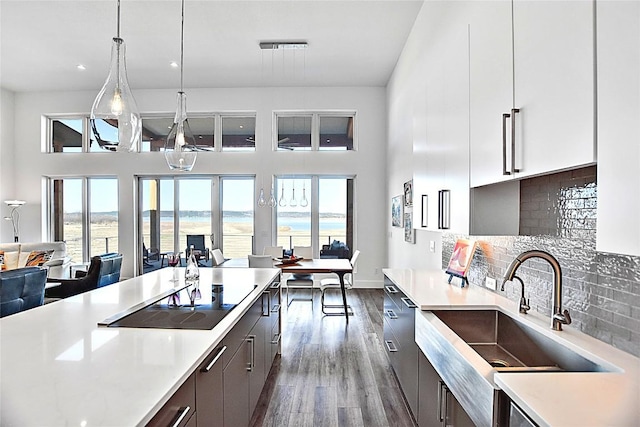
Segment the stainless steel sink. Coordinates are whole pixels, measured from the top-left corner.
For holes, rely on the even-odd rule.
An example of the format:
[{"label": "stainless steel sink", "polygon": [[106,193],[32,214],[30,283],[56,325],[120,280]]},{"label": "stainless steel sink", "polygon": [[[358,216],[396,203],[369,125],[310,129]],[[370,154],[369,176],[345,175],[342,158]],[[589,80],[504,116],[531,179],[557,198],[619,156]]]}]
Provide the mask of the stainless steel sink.
[{"label": "stainless steel sink", "polygon": [[604,372],[609,370],[586,358],[522,323],[497,310],[433,310],[435,315],[493,367],[497,371],[519,372],[552,371],[583,372]]}]

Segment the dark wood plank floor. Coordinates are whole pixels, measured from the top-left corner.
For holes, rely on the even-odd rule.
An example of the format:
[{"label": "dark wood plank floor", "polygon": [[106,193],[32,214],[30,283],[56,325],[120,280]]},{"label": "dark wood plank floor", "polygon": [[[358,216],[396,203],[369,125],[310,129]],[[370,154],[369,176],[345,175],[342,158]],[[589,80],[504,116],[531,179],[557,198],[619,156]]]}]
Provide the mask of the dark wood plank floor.
[{"label": "dark wood plank floor", "polygon": [[320,310],[319,291],[315,293],[313,312],[309,301],[296,301],[286,310],[286,300],[283,295],[282,330],[282,355],[276,359],[251,421],[251,426],[414,426],[384,349],[382,335],[382,322],[383,290],[355,289],[349,292],[348,299],[355,312],[347,325],[342,316],[324,316]]}]

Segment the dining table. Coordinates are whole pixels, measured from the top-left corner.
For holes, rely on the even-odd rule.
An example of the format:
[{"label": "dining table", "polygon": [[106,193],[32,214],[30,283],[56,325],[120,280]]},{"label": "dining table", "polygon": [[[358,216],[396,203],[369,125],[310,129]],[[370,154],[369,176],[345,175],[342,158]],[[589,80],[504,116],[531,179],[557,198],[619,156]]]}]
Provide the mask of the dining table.
[{"label": "dining table", "polygon": [[[344,310],[343,312],[334,314],[340,315],[344,315],[348,324],[349,320],[349,313],[346,295],[344,276],[348,273],[352,273],[353,267],[348,259],[336,258],[315,258],[311,259],[300,259],[293,263],[280,259],[274,259],[274,267],[280,268],[282,273],[297,274],[336,274],[339,279]],[[231,258],[215,268],[248,268],[248,258],[242,258]]]}]

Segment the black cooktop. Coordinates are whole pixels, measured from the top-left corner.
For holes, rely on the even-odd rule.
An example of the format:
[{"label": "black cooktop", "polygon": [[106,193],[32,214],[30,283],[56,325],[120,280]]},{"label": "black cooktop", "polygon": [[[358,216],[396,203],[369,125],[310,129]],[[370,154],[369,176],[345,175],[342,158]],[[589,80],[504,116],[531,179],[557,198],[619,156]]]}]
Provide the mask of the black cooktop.
[{"label": "black cooktop", "polygon": [[157,328],[172,329],[191,329],[210,330],[218,323],[255,289],[255,285],[229,284],[212,284],[205,287],[199,286],[200,294],[196,294],[194,286],[188,286],[174,292],[170,291],[162,295],[161,299],[153,301],[136,310],[130,310],[99,323],[111,327]]}]

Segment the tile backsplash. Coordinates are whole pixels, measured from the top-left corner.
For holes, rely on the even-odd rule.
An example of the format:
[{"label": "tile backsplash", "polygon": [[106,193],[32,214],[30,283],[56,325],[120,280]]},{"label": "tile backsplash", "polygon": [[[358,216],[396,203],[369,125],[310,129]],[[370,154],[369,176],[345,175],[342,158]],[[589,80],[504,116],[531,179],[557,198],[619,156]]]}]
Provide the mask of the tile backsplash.
[{"label": "tile backsplash", "polygon": [[[520,236],[471,236],[479,243],[468,276],[470,285],[483,286],[486,277],[496,278],[500,284],[508,264],[521,252],[532,249],[545,250],[557,258],[562,268],[563,284],[563,308],[569,309],[573,322],[571,326],[627,352],[640,357],[640,257],[599,252],[595,250],[597,187],[595,166],[571,171],[522,180],[520,207]],[[529,259],[517,270],[525,285],[525,296],[530,299],[531,308],[545,315],[551,315],[553,277],[551,268],[543,259]],[[453,234],[444,234],[442,238],[443,269],[448,262],[456,239],[467,237]],[[520,297],[520,287],[518,283],[507,284],[504,292],[496,291],[517,302]]]}]

